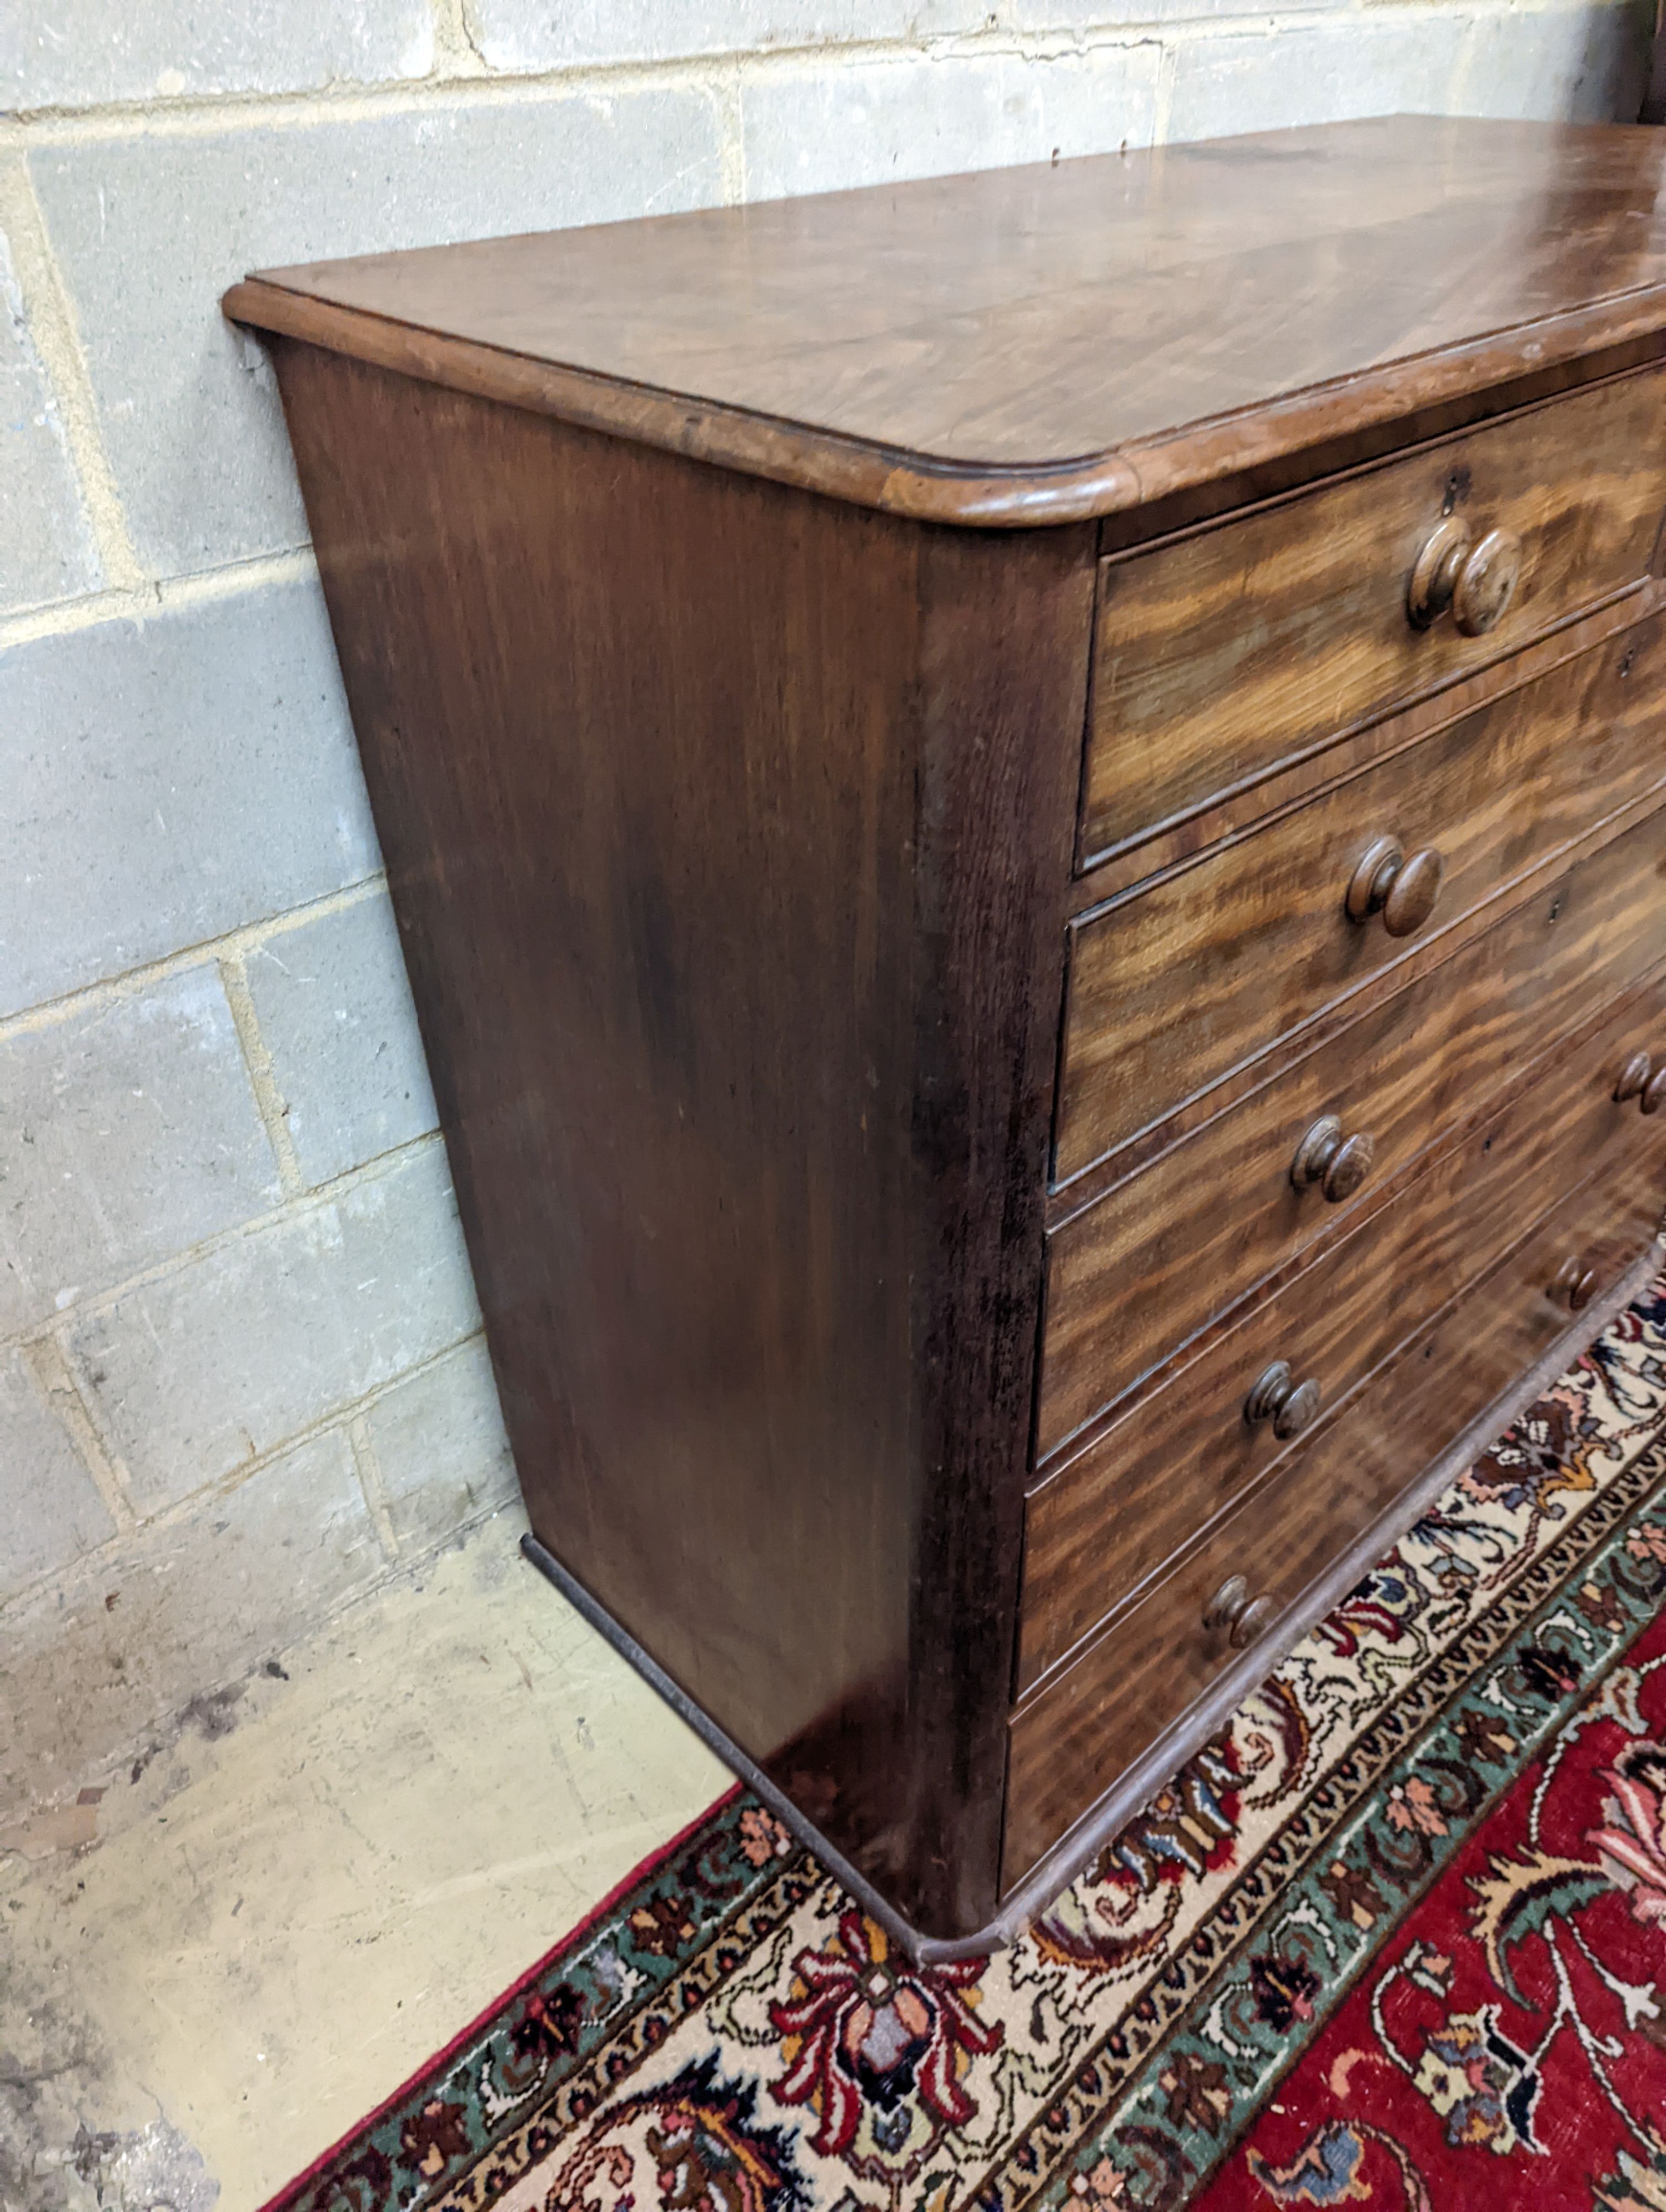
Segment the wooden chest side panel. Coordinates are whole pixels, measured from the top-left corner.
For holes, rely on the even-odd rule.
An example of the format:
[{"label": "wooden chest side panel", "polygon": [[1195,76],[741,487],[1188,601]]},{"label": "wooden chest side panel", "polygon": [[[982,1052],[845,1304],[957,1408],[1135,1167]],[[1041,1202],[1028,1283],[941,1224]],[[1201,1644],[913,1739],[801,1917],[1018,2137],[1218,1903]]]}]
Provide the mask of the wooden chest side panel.
[{"label": "wooden chest side panel", "polygon": [[1030,1413],[1062,921],[1091,617],[1091,532],[942,547],[915,528],[284,343],[278,368],[517,1461],[535,1532],[599,1600],[918,1925],[944,1936],[976,1927],[992,1910],[1024,1463]]}]

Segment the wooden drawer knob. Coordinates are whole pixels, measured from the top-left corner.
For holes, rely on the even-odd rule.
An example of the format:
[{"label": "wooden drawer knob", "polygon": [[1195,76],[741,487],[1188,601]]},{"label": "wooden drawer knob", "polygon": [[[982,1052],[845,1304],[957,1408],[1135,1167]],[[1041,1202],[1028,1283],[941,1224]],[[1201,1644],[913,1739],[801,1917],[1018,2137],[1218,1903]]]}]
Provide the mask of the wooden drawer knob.
[{"label": "wooden drawer knob", "polygon": [[1464,559],[1458,571],[1452,598],[1453,620],[1460,633],[1470,636],[1484,635],[1496,624],[1510,605],[1519,581],[1522,562],[1521,539],[1512,532],[1498,528],[1487,533]]},{"label": "wooden drawer knob", "polygon": [[1412,934],[1428,921],[1439,895],[1444,871],[1443,857],[1432,847],[1407,857],[1397,840],[1384,836],[1373,841],[1358,863],[1347,889],[1346,908],[1350,919],[1361,922],[1379,912],[1387,934],[1397,938]]},{"label": "wooden drawer knob", "polygon": [[1437,526],[1418,556],[1408,587],[1407,611],[1414,628],[1426,629],[1450,610],[1458,631],[1470,636],[1484,635],[1495,626],[1511,602],[1520,578],[1523,554],[1520,538],[1510,530],[1493,530],[1474,544],[1466,524],[1450,516]]},{"label": "wooden drawer knob", "polygon": [[1666,1064],[1657,1070],[1648,1052],[1638,1052],[1626,1063],[1613,1093],[1617,1102],[1624,1103],[1634,1097],[1639,1097],[1641,1113],[1651,1116],[1666,1105]]},{"label": "wooden drawer knob", "polygon": [[1375,1139],[1365,1131],[1345,1137],[1338,1116],[1328,1115],[1316,1121],[1302,1139],[1291,1164],[1291,1181],[1299,1189],[1318,1183],[1326,1201],[1338,1204],[1354,1194],[1368,1177],[1375,1164]]},{"label": "wooden drawer knob", "polygon": [[1232,1648],[1243,1650],[1260,1639],[1278,1617],[1280,1608],[1276,1599],[1268,1593],[1252,1596],[1246,1578],[1235,1573],[1216,1592],[1203,1613],[1203,1626],[1209,1630],[1226,1629]]},{"label": "wooden drawer knob", "polygon": [[1255,1382],[1244,1403],[1244,1417],[1252,1425],[1270,1419],[1275,1437],[1286,1441],[1301,1432],[1316,1415],[1322,1401],[1322,1386],[1315,1377],[1296,1384],[1288,1362],[1280,1359],[1268,1367]]},{"label": "wooden drawer knob", "polygon": [[1577,1258],[1569,1258],[1563,1262],[1548,1289],[1547,1294],[1553,1302],[1574,1313],[1583,1310],[1590,1303],[1597,1287],[1597,1279],[1595,1272]]}]

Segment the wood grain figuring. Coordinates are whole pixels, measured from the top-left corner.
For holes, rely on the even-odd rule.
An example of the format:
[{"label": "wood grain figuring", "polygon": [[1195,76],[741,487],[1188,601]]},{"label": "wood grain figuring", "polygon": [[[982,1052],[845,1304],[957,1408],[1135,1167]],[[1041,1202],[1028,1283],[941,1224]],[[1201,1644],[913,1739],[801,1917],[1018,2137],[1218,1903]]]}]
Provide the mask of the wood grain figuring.
[{"label": "wood grain figuring", "polygon": [[[1463,929],[1425,934],[1402,957],[1354,992],[1334,1001],[1309,1023],[1199,1093],[1165,1109],[1134,1139],[1063,1186],[1049,1186],[1048,1217],[1050,1228],[1067,1223],[1192,1133],[1201,1128],[1368,1018],[1394,997],[1444,966],[1475,932]],[[1647,819],[1659,806],[1658,793],[1647,794],[1598,824],[1520,878],[1489,913],[1477,918],[1477,928],[1488,930],[1503,914],[1548,893],[1569,870]]]},{"label": "wood grain figuring", "polygon": [[[1572,1196],[1522,1246],[1432,1325],[1419,1333],[1355,1399],[1346,1418],[1317,1432],[1270,1481],[1251,1491],[1239,1507],[1144,1603],[1120,1620],[1013,1716],[1002,1886],[1007,1891],[1112,1784],[1144,1744],[1183,1712],[1237,1655],[1224,1631],[1203,1627],[1205,1607],[1231,1574],[1289,1607],[1352,1537],[1371,1525],[1459,1429],[1491,1403],[1566,1326],[1568,1316],[1545,1294],[1572,1249],[1606,1283],[1645,1249],[1660,1219],[1662,1188],[1597,1177]],[[1277,1654],[1278,1621],[1264,1642],[1269,1665]]]},{"label": "wood grain figuring", "polygon": [[[1662,948],[1661,901],[1666,895],[1666,813],[1657,813],[1576,866],[1435,969],[1055,1230],[1049,1238],[1037,1456],[1043,1458],[1216,1314],[1374,1204],[1427,1145],[1524,1071],[1584,1018],[1649,970]],[[1296,1187],[1289,1171],[1303,1137],[1323,1115],[1371,1135],[1374,1165],[1352,1203],[1328,1206],[1318,1189]]]},{"label": "wood grain figuring", "polygon": [[1128,508],[1320,441],[1666,330],[1666,216],[1657,204],[1666,150],[1653,133],[1402,116],[805,199],[279,270],[228,295],[228,313],[255,324],[645,442],[933,521],[1050,524]]},{"label": "wood grain figuring", "polygon": [[1213,797],[1202,807],[1169,827],[1123,846],[1076,879],[1072,892],[1072,916],[1094,913],[1130,890],[1292,805],[1333,787],[1375,762],[1389,759],[1506,693],[1544,675],[1666,607],[1666,580],[1652,575],[1598,607],[1419,702],[1314,750],[1238,790]]},{"label": "wood grain figuring", "polygon": [[1630,994],[1617,1014],[1543,1079],[1454,1146],[1444,1150],[1384,1207],[1379,1208],[1161,1388],[1138,1395],[1127,1411],[1032,1495],[1027,1511],[1018,1684],[1026,1689],[1247,1486],[1264,1478],[1293,1442],[1246,1417],[1247,1395],[1275,1362],[1319,1388],[1322,1420],[1347,1422],[1348,1396],[1400,1344],[1521,1237],[1523,1206],[1600,1175],[1618,1191],[1666,1194],[1666,1137],[1614,1098],[1615,1074],[1639,1038],[1666,1038],[1666,980]]},{"label": "wood grain figuring", "polygon": [[1666,1232],[1653,1237],[1621,1273],[1612,1277],[1581,1315],[1565,1319],[1561,1329],[1466,1426],[1456,1431],[1409,1486],[1396,1493],[1387,1510],[1331,1559],[1296,1601],[1282,1608],[1268,1637],[1237,1652],[1174,1721],[1152,1735],[1116,1778],[1003,1894],[1000,1912],[983,1935],[993,1946],[1013,1941],[1055,1901],[1062,1886],[1091,1866],[1201,1749],[1218,1739],[1244,1701],[1254,1695],[1283,1652],[1292,1652],[1369,1575],[1414,1523],[1444,1499],[1445,1492],[1585,1356],[1602,1335],[1649,1291],[1666,1263]]},{"label": "wood grain figuring", "polygon": [[[1085,866],[1227,791],[1260,779],[1356,725],[1463,675],[1645,575],[1666,503],[1666,374],[1657,370],[1566,398],[1302,496],[1102,568],[1081,848]],[[1447,528],[1510,529],[1523,546],[1523,580],[1494,628],[1466,636],[1448,614],[1420,630],[1408,617],[1408,588],[1418,553],[1445,516]]]},{"label": "wood grain figuring", "polygon": [[[535,1534],[739,1744],[796,1793],[850,1859],[929,1933],[961,1934],[993,1910],[1003,1731],[1033,1370],[1057,975],[1091,586],[1091,534],[952,538],[605,441],[292,345],[277,365],[511,1435]],[[875,1811],[875,1776],[909,1781]]]},{"label": "wood grain figuring", "polygon": [[1658,621],[1625,642],[1572,663],[1436,734],[1414,753],[1369,769],[1302,807],[1072,927],[1069,992],[1056,1144],[1055,1180],[1063,1183],[1134,1135],[1166,1108],[1257,1055],[1402,956],[1412,939],[1391,937],[1376,919],[1352,921],[1343,903],[1356,866],[1375,839],[1392,836],[1408,854],[1432,847],[1444,865],[1438,905],[1424,936],[1464,923],[1527,870],[1662,779],[1657,672],[1666,657]]}]

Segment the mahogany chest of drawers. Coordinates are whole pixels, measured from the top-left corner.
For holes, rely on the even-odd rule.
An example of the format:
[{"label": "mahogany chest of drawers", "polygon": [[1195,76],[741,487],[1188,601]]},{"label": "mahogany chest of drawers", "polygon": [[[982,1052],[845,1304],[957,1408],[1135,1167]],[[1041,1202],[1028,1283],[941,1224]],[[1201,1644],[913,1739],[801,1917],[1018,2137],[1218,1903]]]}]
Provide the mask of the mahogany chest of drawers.
[{"label": "mahogany chest of drawers", "polygon": [[999,1941],[1051,1893],[1640,1280],[1666,1199],[1666,147],[1645,131],[1401,118],[274,272],[228,295],[272,345],[539,1562],[927,1957]]}]

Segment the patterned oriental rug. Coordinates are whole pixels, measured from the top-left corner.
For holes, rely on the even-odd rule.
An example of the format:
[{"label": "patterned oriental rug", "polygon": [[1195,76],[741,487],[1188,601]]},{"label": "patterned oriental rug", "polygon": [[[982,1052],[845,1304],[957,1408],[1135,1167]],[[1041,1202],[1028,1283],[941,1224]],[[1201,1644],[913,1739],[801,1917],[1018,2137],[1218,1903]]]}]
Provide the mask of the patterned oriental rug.
[{"label": "patterned oriental rug", "polygon": [[737,1793],[659,1854],[428,2069],[274,2202],[269,2212],[844,2212],[1331,2206],[1365,2203],[1385,2212],[1666,2212],[1666,1278],[1436,1506],[1019,1944],[982,1960],[917,1972],[756,1802]]}]

